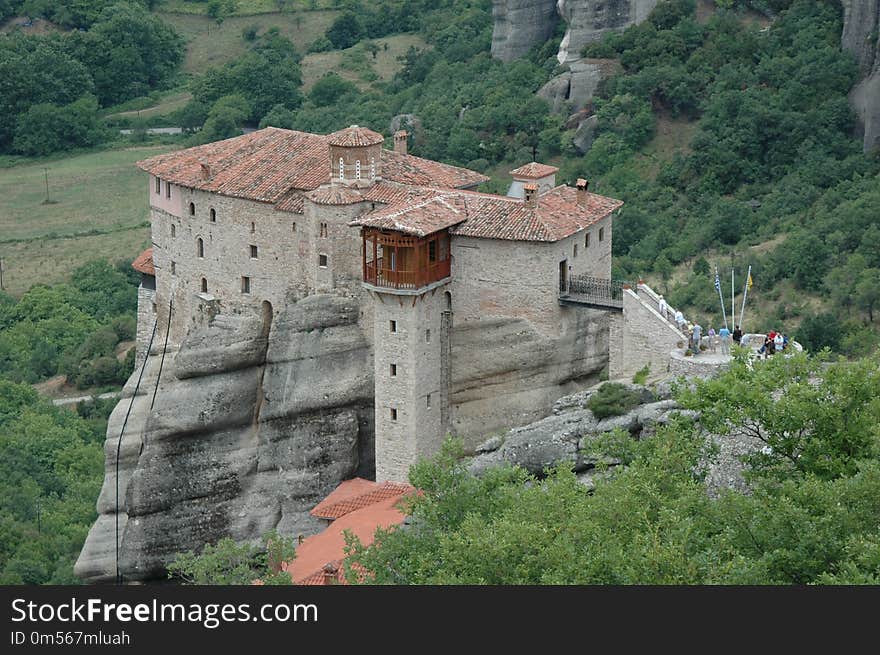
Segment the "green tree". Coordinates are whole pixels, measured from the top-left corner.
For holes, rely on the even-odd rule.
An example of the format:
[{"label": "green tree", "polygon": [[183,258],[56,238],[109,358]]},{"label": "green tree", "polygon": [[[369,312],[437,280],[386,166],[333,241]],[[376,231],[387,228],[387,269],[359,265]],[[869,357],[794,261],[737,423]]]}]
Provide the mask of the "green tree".
[{"label": "green tree", "polygon": [[338,16],[324,34],[336,49],[346,49],[358,43],[365,36],[363,26],[357,14],[351,11],[347,11]]},{"label": "green tree", "polygon": [[181,580],[187,584],[210,585],[248,585],[259,579],[264,584],[291,584],[290,574],[282,569],[282,564],[292,561],[295,556],[295,547],[293,539],[279,535],[276,531],[272,531],[263,536],[262,545],[238,543],[226,536],[215,544],[206,544],[200,554],[189,552],[179,554],[168,567],[169,577]]}]

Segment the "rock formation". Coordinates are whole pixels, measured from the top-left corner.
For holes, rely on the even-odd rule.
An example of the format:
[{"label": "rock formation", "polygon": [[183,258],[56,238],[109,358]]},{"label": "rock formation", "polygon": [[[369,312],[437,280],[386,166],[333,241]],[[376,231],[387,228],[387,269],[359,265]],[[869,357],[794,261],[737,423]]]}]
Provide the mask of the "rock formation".
[{"label": "rock formation", "polygon": [[[275,321],[219,315],[209,325],[192,330],[176,354],[167,354],[153,412],[148,411],[161,361],[161,348],[153,347],[120,447],[119,469],[120,509],[120,568],[127,580],[159,577],[174,553],[202,547],[228,535],[238,540],[255,540],[273,527],[287,534],[310,534],[321,527],[307,512],[343,479],[372,473],[373,411],[371,354],[358,323],[359,310],[356,302],[332,296],[311,296],[282,311]],[[76,566],[76,573],[87,582],[111,580],[115,569],[116,531],[116,443],[136,385],[137,374],[126,385],[124,397],[111,415],[105,447],[106,475],[98,503],[99,518],[92,527]]]},{"label": "rock formation", "polygon": [[841,39],[842,47],[856,57],[863,77],[850,94],[850,100],[860,120],[864,146],[866,152],[880,147],[880,0],[841,0],[844,10],[844,26]]},{"label": "rock formation", "polygon": [[604,33],[613,30],[621,30],[645,20],[656,5],[659,0],[558,0],[558,11],[568,26],[557,56],[560,63],[570,62],[579,59],[584,46],[600,39]]},{"label": "rock formation", "polygon": [[[552,414],[534,423],[510,430],[502,435],[496,435],[477,447],[476,454],[469,463],[469,470],[478,476],[492,467],[506,464],[520,466],[535,475],[541,476],[546,469],[562,464],[570,464],[583,484],[593,487],[597,479],[613,474],[620,462],[597,451],[597,439],[616,428],[624,429],[635,439],[649,438],[660,425],[667,424],[676,414],[692,420],[699,420],[699,413],[680,408],[671,395],[671,380],[662,380],[648,387],[630,384],[626,385],[641,395],[641,404],[623,415],[598,420],[586,405],[598,387],[560,398],[554,406]],[[718,455],[710,462],[704,462],[707,492],[711,496],[716,496],[725,488],[745,490],[743,456],[760,449],[764,444],[744,434],[735,433],[721,436],[711,435],[718,447]]]},{"label": "rock formation", "polygon": [[533,45],[546,41],[553,33],[559,18],[556,12],[556,0],[493,0],[493,33],[491,51],[493,57],[508,62],[525,55]]}]

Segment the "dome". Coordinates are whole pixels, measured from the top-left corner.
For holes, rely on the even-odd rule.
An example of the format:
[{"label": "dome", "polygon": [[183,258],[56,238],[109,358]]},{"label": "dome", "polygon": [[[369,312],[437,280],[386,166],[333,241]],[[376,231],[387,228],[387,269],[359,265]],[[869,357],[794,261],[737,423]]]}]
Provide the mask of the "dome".
[{"label": "dome", "polygon": [[355,125],[330,134],[328,141],[331,146],[348,147],[362,147],[380,144],[384,141],[384,137],[380,134],[369,129]]}]

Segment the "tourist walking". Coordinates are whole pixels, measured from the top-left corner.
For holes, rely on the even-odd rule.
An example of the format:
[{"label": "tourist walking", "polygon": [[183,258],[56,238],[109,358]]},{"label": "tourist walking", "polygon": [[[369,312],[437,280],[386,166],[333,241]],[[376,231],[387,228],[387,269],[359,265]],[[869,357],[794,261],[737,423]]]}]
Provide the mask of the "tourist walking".
[{"label": "tourist walking", "polygon": [[702,327],[696,322],[693,326],[693,350],[695,355],[700,353],[701,339]]},{"label": "tourist walking", "polygon": [[719,333],[721,350],[722,355],[730,355],[730,332],[727,327],[723,327],[719,329]]},{"label": "tourist walking", "polygon": [[707,335],[709,342],[709,346],[712,352],[712,353],[716,353],[716,333],[713,327],[710,325],[707,331]]},{"label": "tourist walking", "polygon": [[662,294],[658,296],[658,311],[664,319],[668,319],[667,312],[667,304]]},{"label": "tourist walking", "polygon": [[683,332],[685,331],[685,320],[683,314],[680,310],[677,310],[674,315],[674,319],[680,331]]}]

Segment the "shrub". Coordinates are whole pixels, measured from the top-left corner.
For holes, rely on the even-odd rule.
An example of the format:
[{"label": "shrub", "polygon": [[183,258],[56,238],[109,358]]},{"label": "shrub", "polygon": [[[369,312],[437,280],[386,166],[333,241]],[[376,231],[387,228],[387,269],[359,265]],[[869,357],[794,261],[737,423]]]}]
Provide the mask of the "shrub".
[{"label": "shrub", "polygon": [[643,385],[647,380],[648,376],[650,373],[650,363],[648,363],[633,376],[633,383]]},{"label": "shrub", "polygon": [[619,383],[605,383],[599,389],[587,402],[588,407],[598,419],[624,414],[639,404],[640,398],[638,393]]}]

